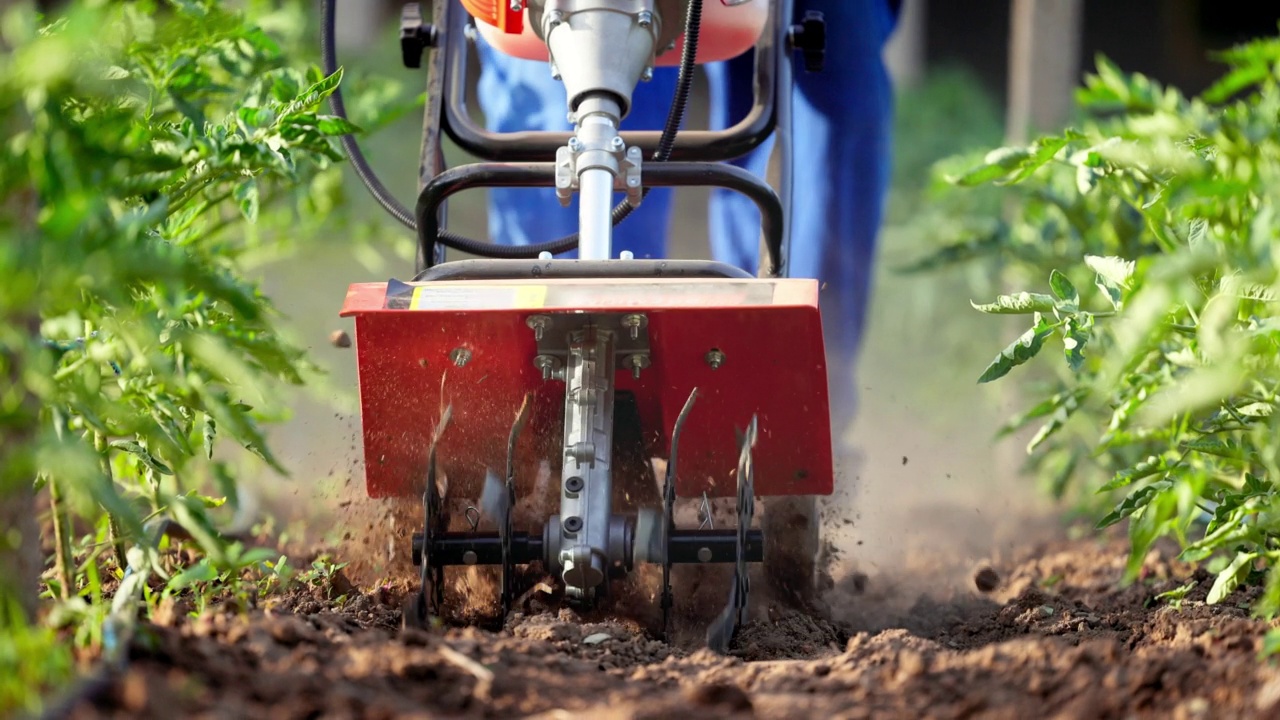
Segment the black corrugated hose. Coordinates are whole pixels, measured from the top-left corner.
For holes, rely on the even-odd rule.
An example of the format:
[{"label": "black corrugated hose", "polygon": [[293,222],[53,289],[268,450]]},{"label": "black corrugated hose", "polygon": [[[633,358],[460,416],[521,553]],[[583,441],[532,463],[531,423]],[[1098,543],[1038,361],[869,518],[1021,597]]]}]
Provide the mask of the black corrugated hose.
[{"label": "black corrugated hose", "polygon": [[[685,113],[695,71],[702,5],[702,0],[690,0],[687,10],[685,39],[675,94],[653,161],[662,162],[668,160]],[[578,234],[527,246],[506,247],[476,240],[442,230],[437,240],[439,244],[470,254],[484,257],[535,258],[543,252],[557,254],[576,248],[579,240]],[[360,179],[378,203],[402,224],[417,233],[418,224],[413,213],[390,194],[366,160],[354,136],[347,134],[339,138]],[[322,59],[324,71],[328,76],[337,71],[335,32],[335,0],[322,0]],[[330,95],[330,104],[333,114],[348,120],[340,87]],[[611,212],[612,224],[616,226],[636,209],[627,201],[623,201]],[[644,188],[642,197],[649,193],[650,188]]]}]

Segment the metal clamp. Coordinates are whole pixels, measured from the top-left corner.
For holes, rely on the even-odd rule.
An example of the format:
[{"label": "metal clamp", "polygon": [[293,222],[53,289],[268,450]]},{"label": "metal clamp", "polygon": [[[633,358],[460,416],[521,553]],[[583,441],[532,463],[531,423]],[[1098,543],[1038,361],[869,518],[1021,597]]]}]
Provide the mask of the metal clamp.
[{"label": "metal clamp", "polygon": [[642,174],[643,156],[641,148],[637,146],[627,147],[620,136],[615,135],[607,148],[590,148],[577,137],[571,138],[567,146],[562,146],[556,151],[555,182],[556,195],[562,206],[567,207],[579,186],[578,180],[582,171],[592,168],[608,169],[614,177],[614,191],[626,192],[628,201],[633,207],[639,205],[643,196]]}]

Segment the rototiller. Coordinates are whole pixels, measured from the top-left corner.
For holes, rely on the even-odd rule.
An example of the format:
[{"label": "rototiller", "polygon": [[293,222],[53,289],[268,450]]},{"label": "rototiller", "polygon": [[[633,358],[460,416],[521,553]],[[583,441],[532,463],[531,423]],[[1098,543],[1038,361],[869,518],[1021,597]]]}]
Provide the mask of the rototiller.
[{"label": "rototiller", "polygon": [[[424,526],[413,538],[412,558],[421,569],[421,589],[406,612],[406,622],[421,623],[442,610],[444,567],[500,565],[502,612],[512,609],[515,567],[535,563],[562,582],[566,599],[589,608],[644,562],[661,566],[664,634],[672,605],[671,566],[682,563],[733,563],[727,606],[707,631],[708,645],[722,652],[746,615],[749,563],[776,564],[802,595],[813,579],[817,542],[816,497],[833,492],[833,465],[825,356],[816,280],[787,278],[788,207],[767,182],[724,161],[745,155],[776,132],[783,157],[782,197],[786,199],[792,59],[802,55],[806,71],[821,71],[825,32],[818,13],[793,25],[790,1],[750,0],[435,0],[428,25],[417,2],[404,7],[401,40],[406,65],[427,70],[427,92],[418,199],[412,212],[389,196],[349,135],[342,140],[360,177],[383,206],[418,235],[418,257],[413,280],[353,284],[341,313],[354,318],[367,494],[375,498],[422,497]],[[653,186],[714,186],[744,193],[760,208],[764,262],[757,274],[717,262],[634,259],[611,249],[611,233]],[[474,123],[466,104],[468,52],[478,35],[501,52],[546,63],[566,87],[572,132],[491,133]],[[462,190],[493,186],[554,187],[563,204],[579,193],[579,233],[531,246],[499,246],[462,237],[445,229],[446,199]],[[679,131],[695,66],[754,51],[755,107],[737,125],[723,131]],[[678,87],[664,131],[618,132],[636,86],[662,65],[679,65]],[[736,496],[736,528],[676,527],[676,498],[703,500]],[[445,168],[440,132],[483,162]],[[323,0],[325,70],[337,68],[333,44],[334,0]],[[449,527],[459,502],[468,529]],[[474,257],[445,262],[446,247]],[[658,481],[653,460],[665,461],[665,477]],[[342,95],[334,94],[334,111],[343,116]],[[755,499],[762,498],[763,516],[755,521]],[[578,259],[552,259],[576,248]]]}]

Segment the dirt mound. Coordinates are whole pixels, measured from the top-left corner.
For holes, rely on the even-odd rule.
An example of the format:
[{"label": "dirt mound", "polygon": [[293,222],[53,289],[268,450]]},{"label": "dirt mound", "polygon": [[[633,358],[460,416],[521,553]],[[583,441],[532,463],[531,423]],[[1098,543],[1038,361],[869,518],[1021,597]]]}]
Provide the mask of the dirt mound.
[{"label": "dirt mound", "polygon": [[[741,629],[728,656],[663,644],[632,619],[579,617],[564,609],[514,614],[500,633],[459,627],[428,632],[399,630],[400,597],[386,588],[352,589],[339,600],[330,587],[299,592],[244,615],[212,612],[194,620],[174,612],[145,627],[131,647],[129,667],[97,695],[78,703],[71,717],[210,715],[234,717],[516,717],[669,718],[673,712],[695,712],[716,717],[1031,717],[1050,711],[1053,717],[1274,717],[1280,714],[1280,670],[1256,658],[1267,626],[1245,610],[1257,591],[1243,590],[1216,607],[1203,602],[1212,578],[1185,570],[1167,549],[1152,552],[1142,582],[1120,587],[1124,544],[1081,541],[1030,548],[1022,561],[993,564],[1002,585],[986,595],[917,601],[908,621],[889,629],[858,630],[789,611],[753,620]],[[1177,608],[1155,599],[1156,595],[1189,582],[1195,585]]]}]

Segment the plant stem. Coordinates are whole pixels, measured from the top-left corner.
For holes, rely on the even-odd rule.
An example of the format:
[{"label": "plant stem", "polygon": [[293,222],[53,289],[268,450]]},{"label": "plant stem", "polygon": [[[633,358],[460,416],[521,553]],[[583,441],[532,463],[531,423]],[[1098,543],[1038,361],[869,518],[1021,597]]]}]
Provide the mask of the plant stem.
[{"label": "plant stem", "polygon": [[70,519],[65,504],[60,482],[55,478],[49,478],[48,482],[55,542],[55,566],[61,587],[60,595],[63,600],[69,600],[73,594],[74,574],[72,568],[73,559],[70,532]]},{"label": "plant stem", "polygon": [[[108,522],[108,539],[113,548],[118,569],[123,572],[128,566],[127,556],[118,519],[110,511],[106,511]],[[103,434],[94,432],[94,446],[99,455],[103,471],[109,484],[115,485],[110,462],[107,440]]]}]

